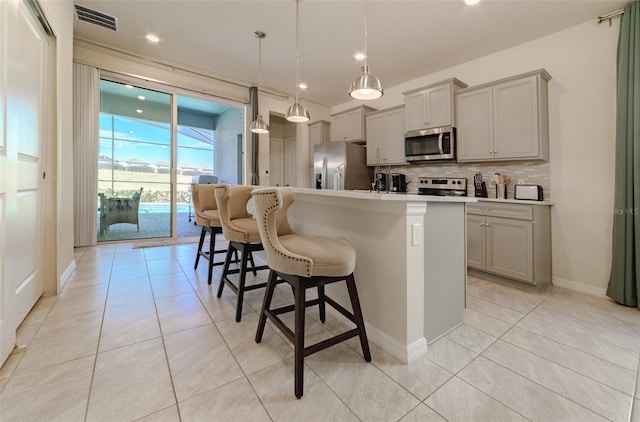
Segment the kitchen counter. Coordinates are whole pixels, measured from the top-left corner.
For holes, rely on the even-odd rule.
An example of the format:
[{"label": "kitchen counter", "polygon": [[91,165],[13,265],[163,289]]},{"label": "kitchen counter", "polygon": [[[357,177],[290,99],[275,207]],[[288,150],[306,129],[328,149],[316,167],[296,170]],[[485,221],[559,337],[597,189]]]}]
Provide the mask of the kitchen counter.
[{"label": "kitchen counter", "polygon": [[[355,275],[368,335],[372,341],[405,362],[409,362],[426,353],[428,344],[461,324],[462,312],[465,305],[466,271],[465,203],[476,202],[476,198],[428,196],[408,194],[321,190],[296,188],[296,200],[289,209],[289,218],[294,229],[299,233],[345,237],[352,242],[357,252]],[[346,290],[343,285],[329,285],[326,291],[346,308],[351,309]]]}]

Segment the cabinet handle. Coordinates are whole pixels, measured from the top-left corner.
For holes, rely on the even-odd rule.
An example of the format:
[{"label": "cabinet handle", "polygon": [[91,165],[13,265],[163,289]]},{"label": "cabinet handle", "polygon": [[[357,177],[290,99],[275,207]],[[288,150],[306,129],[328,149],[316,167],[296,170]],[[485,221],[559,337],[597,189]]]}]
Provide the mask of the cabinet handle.
[{"label": "cabinet handle", "polygon": [[483,227],[484,225],[484,223],[480,223],[480,226]]}]

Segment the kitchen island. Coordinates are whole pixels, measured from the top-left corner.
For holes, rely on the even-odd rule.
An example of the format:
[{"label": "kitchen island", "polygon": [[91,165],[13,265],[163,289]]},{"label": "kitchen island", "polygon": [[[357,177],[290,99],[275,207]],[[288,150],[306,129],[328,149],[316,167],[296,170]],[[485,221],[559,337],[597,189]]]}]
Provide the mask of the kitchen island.
[{"label": "kitchen island", "polygon": [[[352,242],[357,253],[355,276],[368,334],[371,340],[406,363],[426,353],[428,344],[461,324],[462,310],[465,304],[466,266],[466,202],[476,202],[475,198],[350,191],[334,191],[296,188],[296,200],[289,209],[289,218],[294,229],[299,233],[344,237]],[[328,294],[349,309],[349,301],[345,286],[331,285],[326,287]]]}]

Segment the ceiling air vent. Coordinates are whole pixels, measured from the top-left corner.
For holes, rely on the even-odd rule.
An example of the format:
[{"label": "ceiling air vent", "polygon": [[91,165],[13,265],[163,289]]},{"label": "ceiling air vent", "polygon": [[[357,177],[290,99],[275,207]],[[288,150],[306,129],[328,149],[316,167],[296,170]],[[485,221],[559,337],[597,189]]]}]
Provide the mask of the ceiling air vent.
[{"label": "ceiling air vent", "polygon": [[95,10],[93,10],[78,4],[75,4],[75,9],[79,20],[94,24],[117,32],[117,18],[103,13]]}]

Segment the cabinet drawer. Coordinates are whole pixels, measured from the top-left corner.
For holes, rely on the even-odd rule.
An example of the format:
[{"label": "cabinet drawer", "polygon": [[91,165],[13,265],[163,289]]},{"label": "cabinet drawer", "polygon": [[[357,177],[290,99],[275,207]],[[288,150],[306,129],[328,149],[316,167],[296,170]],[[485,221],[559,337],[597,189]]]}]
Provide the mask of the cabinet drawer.
[{"label": "cabinet drawer", "polygon": [[492,202],[480,202],[478,203],[467,204],[467,213],[469,214],[509,218],[525,220],[533,220],[533,206],[513,204],[504,204]]}]

